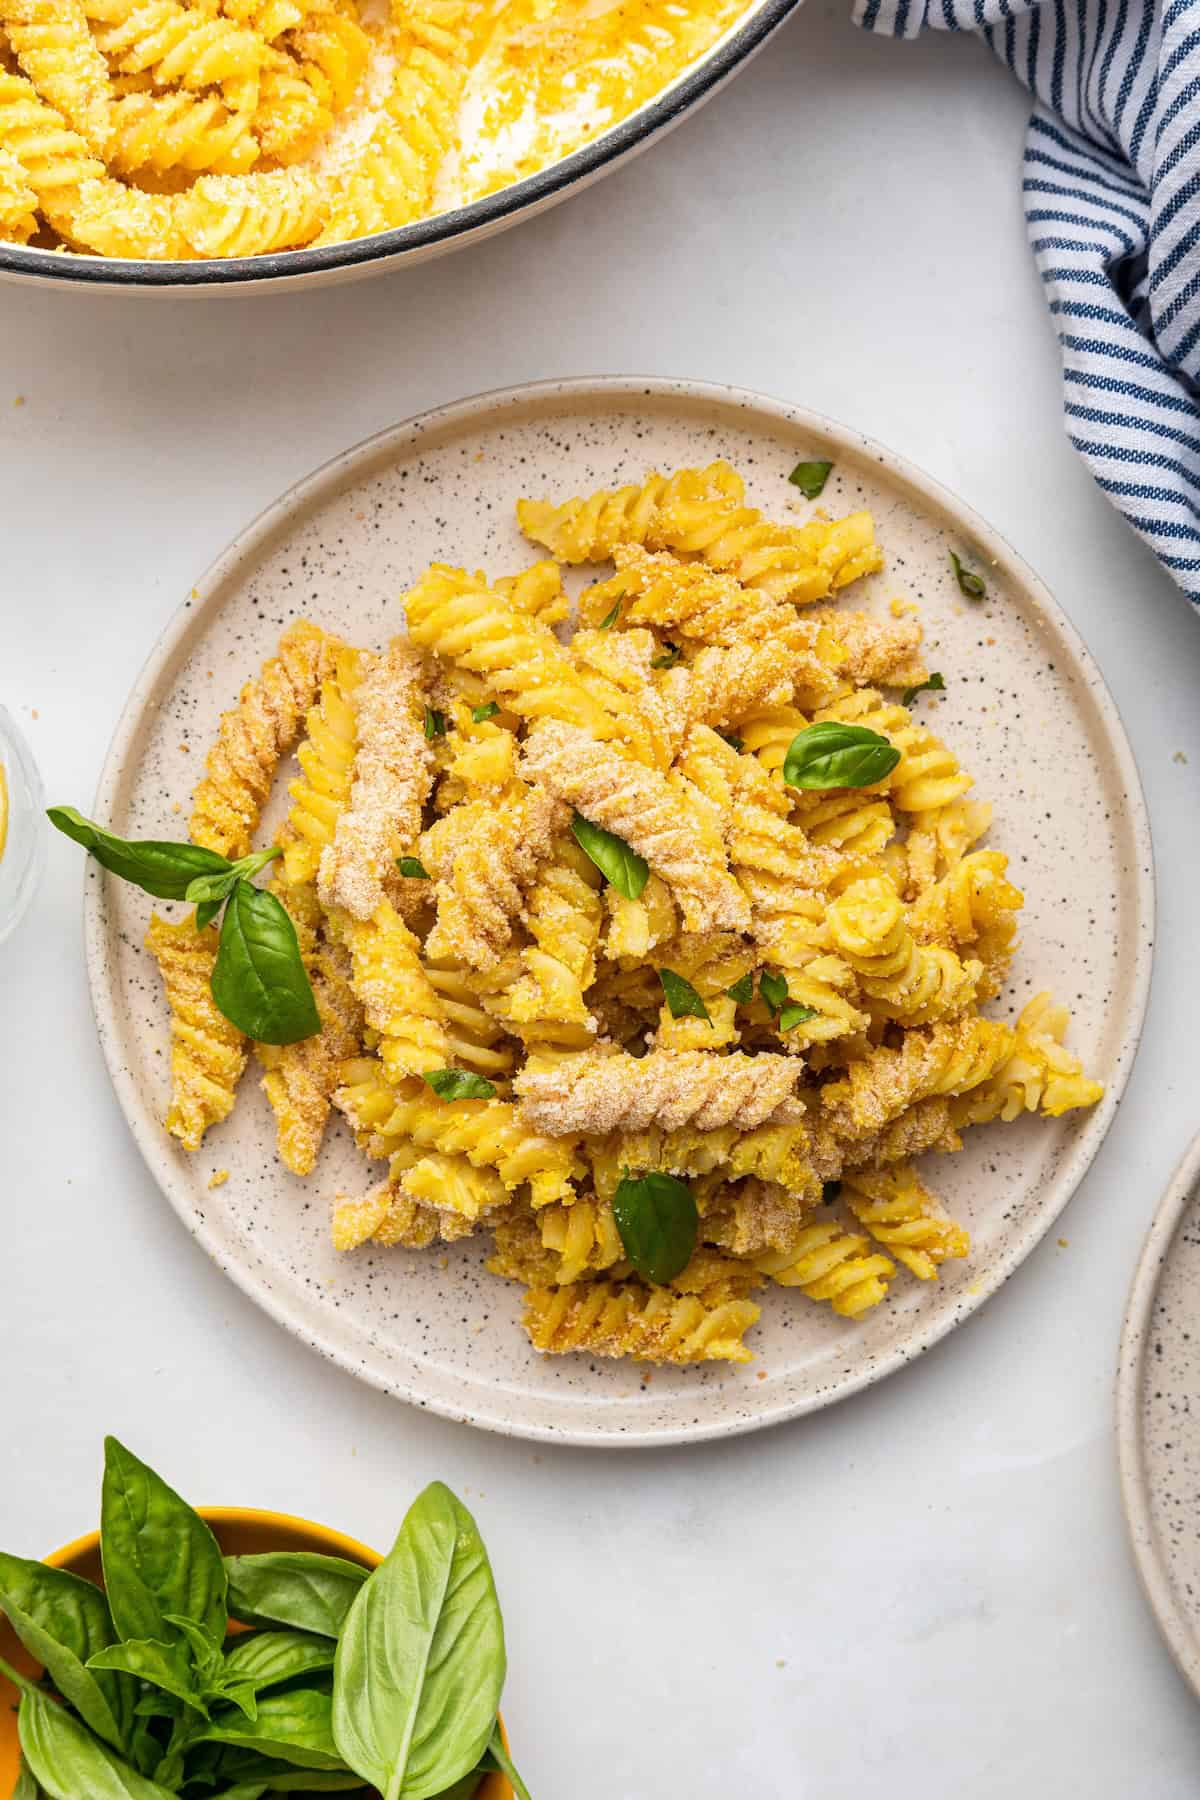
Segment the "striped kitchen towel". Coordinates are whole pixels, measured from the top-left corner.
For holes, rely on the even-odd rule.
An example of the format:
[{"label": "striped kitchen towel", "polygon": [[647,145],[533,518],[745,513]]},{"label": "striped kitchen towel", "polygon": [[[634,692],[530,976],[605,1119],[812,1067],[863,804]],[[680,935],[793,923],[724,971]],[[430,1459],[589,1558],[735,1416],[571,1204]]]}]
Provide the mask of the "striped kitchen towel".
[{"label": "striped kitchen towel", "polygon": [[909,39],[925,28],[978,30],[1037,99],[1025,141],[1023,183],[1028,231],[1062,349],[1066,431],[1098,483],[1192,600],[1200,605],[1200,0],[857,0],[856,21],[868,29]]}]

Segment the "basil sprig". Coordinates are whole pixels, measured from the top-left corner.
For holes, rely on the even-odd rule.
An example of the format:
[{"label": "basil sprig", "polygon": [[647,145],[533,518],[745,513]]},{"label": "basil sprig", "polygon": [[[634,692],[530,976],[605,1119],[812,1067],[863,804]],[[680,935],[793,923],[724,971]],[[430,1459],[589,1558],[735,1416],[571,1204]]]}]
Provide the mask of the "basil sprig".
[{"label": "basil sprig", "polygon": [[902,695],[902,704],[906,707],[910,707],[918,696],[924,691],[945,691],[945,681],[940,671],[933,671],[926,680],[905,689]]},{"label": "basil sprig", "polygon": [[424,735],[427,740],[445,736],[447,732],[447,723],[444,713],[426,705],[424,709]]},{"label": "basil sprig", "polygon": [[476,723],[484,722],[490,719],[500,711],[499,704],[494,701],[490,701],[474,707],[471,713],[472,721]]},{"label": "basil sprig", "polygon": [[669,669],[679,662],[682,652],[680,646],[667,642],[662,653],[651,660],[651,667],[656,670],[663,669]]},{"label": "basil sprig", "polygon": [[867,787],[883,779],[900,761],[900,751],[887,738],[865,727],[831,720],[814,724],[799,732],[791,741],[783,763],[783,780],[786,785],[805,790],[823,790]]},{"label": "basil sprig", "polygon": [[[102,1500],[101,1549],[106,1591],[65,1572],[0,1554],[0,1606],[45,1670],[52,1692],[0,1660],[0,1671],[21,1693],[18,1730],[23,1760],[13,1800],[161,1800],[204,1793],[218,1800],[259,1800],[265,1795],[377,1790],[384,1800],[469,1800],[487,1771],[502,1769],[522,1800],[531,1799],[505,1748],[496,1715],[505,1673],[504,1629],[488,1558],[473,1518],[448,1489],[434,1482],[409,1510],[391,1554],[374,1574],[343,1559],[291,1552],[222,1559],[205,1522],[157,1474],[114,1439],[108,1439]],[[228,1615],[251,1628],[225,1639]]]},{"label": "basil sprig", "polygon": [[960,558],[954,551],[950,549],[949,557],[960,591],[969,599],[977,602],[986,598],[986,584],[980,575],[964,566]]},{"label": "basil sprig", "polygon": [[638,899],[645,888],[649,873],[648,863],[623,840],[575,812],[571,822],[571,829],[576,841],[613,887],[625,897],[634,900]]},{"label": "basil sprig", "polygon": [[777,1021],[780,1032],[790,1031],[800,1024],[818,1016],[818,1009],[790,1000],[787,977],[765,969],[759,977],[759,994],[771,1015]]},{"label": "basil sprig", "polygon": [[822,493],[829,475],[834,465],[831,461],[823,459],[813,459],[798,462],[787,478],[791,484],[797,486],[807,499],[815,499]]},{"label": "basil sprig", "polygon": [[778,1022],[780,1031],[786,1033],[797,1026],[818,1016],[818,1009],[805,1005],[793,1002],[783,1006],[780,1010]]},{"label": "basil sprig", "polygon": [[262,1043],[286,1044],[317,1034],[321,1022],[293,923],[278,898],[252,885],[251,877],[282,853],[278,846],[232,861],[210,850],[186,843],[151,840],[122,840],[67,807],[53,807],[47,815],[55,827],[84,847],[110,872],[158,898],[190,901],[196,905],[195,928],[203,931],[224,907],[217,959],[211,977],[211,994],[218,1009],[245,1034]]},{"label": "basil sprig", "polygon": [[419,859],[410,855],[406,855],[396,858],[397,867],[401,875],[409,879],[430,880],[431,876]]},{"label": "basil sprig", "polygon": [[597,629],[603,631],[610,629],[616,622],[620,616],[622,601],[618,599],[604,618],[600,620]]},{"label": "basil sprig", "polygon": [[449,1102],[466,1099],[491,1098],[496,1092],[494,1084],[486,1078],[474,1072],[455,1068],[443,1068],[425,1071],[422,1078],[438,1097]]},{"label": "basil sprig", "polygon": [[694,1251],[699,1227],[698,1209],[691,1191],[683,1181],[661,1171],[650,1171],[635,1177],[626,1168],[612,1198],[613,1214],[625,1251],[636,1272],[646,1280],[659,1286],[669,1282],[685,1268]]},{"label": "basil sprig", "polygon": [[752,1002],[754,995],[754,972],[750,970],[725,991],[727,996],[735,1001],[738,1005],[748,1004]]},{"label": "basil sprig", "polygon": [[659,968],[658,973],[668,1008],[673,1019],[692,1015],[711,1025],[712,1020],[704,1000],[692,984],[675,972],[666,968]]}]

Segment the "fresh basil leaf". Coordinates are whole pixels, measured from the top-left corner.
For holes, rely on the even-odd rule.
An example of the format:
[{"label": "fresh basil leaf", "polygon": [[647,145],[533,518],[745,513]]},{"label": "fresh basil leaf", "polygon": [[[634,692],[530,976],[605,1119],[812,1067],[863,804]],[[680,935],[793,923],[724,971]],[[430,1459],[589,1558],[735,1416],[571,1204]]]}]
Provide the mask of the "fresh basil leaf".
[{"label": "fresh basil leaf", "polygon": [[34,1776],[52,1800],[169,1800],[172,1791],[145,1777],[119,1757],[68,1712],[37,1691],[25,1691],[20,1704],[18,1726],[21,1748]]},{"label": "fresh basil leaf", "polygon": [[902,704],[906,707],[910,707],[919,694],[926,691],[945,691],[945,680],[940,672],[934,670],[925,681],[906,688],[902,695]]},{"label": "fresh basil leaf", "polygon": [[827,1205],[834,1204],[841,1195],[842,1183],[840,1179],[827,1181],[823,1184],[822,1197],[822,1202]]},{"label": "fresh basil leaf", "polygon": [[281,1625],[331,1638],[338,1638],[354,1599],[369,1575],[366,1568],[344,1559],[308,1552],[277,1552],[226,1558],[230,1614],[242,1623],[254,1626]]},{"label": "fresh basil leaf", "polygon": [[576,841],[613,887],[626,898],[635,900],[640,897],[648,879],[649,869],[647,862],[619,837],[594,824],[576,811],[571,820],[571,829]]},{"label": "fresh basil leaf", "polygon": [[611,609],[599,623],[597,629],[603,631],[610,629],[617,621],[620,615],[622,602],[619,598]]},{"label": "fresh basil leaf", "polygon": [[751,970],[726,990],[726,995],[740,1005],[751,1004],[754,994],[754,974]]},{"label": "fresh basil leaf", "polygon": [[447,729],[447,724],[445,716],[441,711],[426,706],[424,712],[424,735],[427,740],[445,736]]},{"label": "fresh basil leaf", "polygon": [[453,1068],[426,1070],[422,1078],[443,1101],[451,1102],[466,1099],[490,1098],[496,1091],[494,1084],[485,1077],[469,1071]]},{"label": "fresh basil leaf", "polygon": [[680,659],[682,653],[680,646],[668,643],[660,655],[652,659],[651,665],[652,669],[668,669],[674,666]]},{"label": "fresh basil leaf", "polygon": [[397,866],[401,875],[411,879],[430,880],[431,876],[419,859],[413,856],[402,856],[397,859]]},{"label": "fresh basil leaf", "polygon": [[790,483],[798,487],[807,498],[814,499],[822,493],[829,475],[834,465],[831,461],[823,459],[812,459],[798,462],[788,477]]},{"label": "fresh basil leaf", "polygon": [[220,911],[224,903],[224,898],[220,898],[203,902],[197,906],[194,918],[194,927],[197,932],[204,931]]},{"label": "fresh basil leaf", "polygon": [[719,732],[718,735],[732,748],[737,752],[741,753],[744,747],[744,740],[738,735],[733,733]]},{"label": "fresh basil leaf", "polygon": [[818,1016],[818,1009],[796,1003],[792,1003],[782,1007],[779,1015],[778,1024],[781,1032],[788,1032],[798,1025]]},{"label": "fresh basil leaf", "polygon": [[518,1800],[531,1800],[531,1796],[507,1751],[498,1719],[480,1765],[481,1769],[498,1771],[505,1775],[514,1790]]},{"label": "fresh basil leaf", "polygon": [[883,779],[900,761],[900,750],[887,739],[865,727],[833,721],[823,721],[805,728],[793,738],[784,759],[783,778],[785,784],[799,789],[816,790],[866,787]]},{"label": "fresh basil leaf", "polygon": [[225,909],[217,958],[211,976],[212,997],[219,1010],[249,1037],[264,1044],[289,1044],[319,1033],[321,1022],[292,921],[277,897],[244,881],[237,882]]},{"label": "fresh basil leaf", "polygon": [[498,704],[492,700],[473,708],[471,713],[472,721],[476,723],[485,722],[497,714],[500,709]]},{"label": "fresh basil leaf", "polygon": [[88,1668],[122,1673],[147,1682],[201,1712],[206,1712],[188,1656],[180,1644],[159,1642],[154,1640],[127,1639],[96,1653],[89,1663]]},{"label": "fresh basil leaf", "polygon": [[759,978],[759,994],[772,1016],[777,1015],[789,998],[788,985],[785,977],[768,971],[763,971]]},{"label": "fresh basil leaf", "polygon": [[949,556],[960,591],[971,601],[982,601],[986,596],[986,585],[982,577],[965,567],[956,553],[950,549]]},{"label": "fresh basil leaf", "polygon": [[650,1171],[635,1178],[625,1171],[612,1198],[613,1215],[626,1253],[638,1274],[658,1286],[667,1283],[682,1271],[694,1252],[698,1231],[698,1212],[694,1198],[685,1182],[660,1171]]},{"label": "fresh basil leaf", "polygon": [[257,1689],[251,1681],[221,1686],[219,1697],[226,1699],[232,1706],[236,1707],[249,1722],[256,1723],[258,1714],[258,1700]]},{"label": "fresh basil leaf", "polygon": [[47,816],[56,829],[84,847],[107,870],[157,898],[184,900],[187,888],[197,877],[227,872],[231,866],[228,859],[212,851],[191,844],[152,840],[123,840],[83,817],[75,808],[58,806],[48,809]]},{"label": "fresh basil leaf", "polygon": [[33,1561],[0,1553],[0,1606],[23,1645],[47,1671],[59,1691],[99,1735],[120,1750],[131,1718],[135,1689],[113,1676],[102,1677],[89,1673],[85,1665],[94,1654],[116,1641],[116,1633],[103,1590],[77,1576]]},{"label": "fresh basil leaf", "polygon": [[226,1626],[226,1578],[221,1555],[212,1532],[196,1512],[149,1467],[111,1436],[106,1438],[101,1515],[101,1551],[107,1596],[116,1628],[123,1639],[150,1639],[174,1644],[180,1634],[167,1620],[167,1614],[182,1614],[202,1627],[215,1642],[222,1642]]},{"label": "fresh basil leaf", "polygon": [[658,972],[670,1014],[674,1018],[694,1016],[712,1025],[711,1017],[703,999],[691,983],[670,969],[660,968]]},{"label": "fresh basil leaf", "polygon": [[473,1770],[490,1738],[506,1670],[503,1625],[488,1558],[473,1518],[446,1486],[437,1481],[425,1489],[408,1512],[392,1550],[358,1595],[339,1640],[334,1682],[333,1731],[344,1761],[389,1800],[429,1800]]},{"label": "fresh basil leaf", "polygon": [[303,1674],[333,1668],[334,1644],[328,1637],[299,1631],[266,1631],[244,1635],[235,1640],[223,1658],[222,1681],[250,1681],[258,1691]]},{"label": "fresh basil leaf", "polygon": [[265,1695],[258,1702],[257,1719],[251,1724],[233,1707],[216,1711],[204,1731],[196,1734],[195,1741],[225,1743],[249,1749],[299,1768],[318,1770],[343,1770],[345,1761],[339,1755],[331,1730],[331,1695],[323,1688],[299,1687]]}]

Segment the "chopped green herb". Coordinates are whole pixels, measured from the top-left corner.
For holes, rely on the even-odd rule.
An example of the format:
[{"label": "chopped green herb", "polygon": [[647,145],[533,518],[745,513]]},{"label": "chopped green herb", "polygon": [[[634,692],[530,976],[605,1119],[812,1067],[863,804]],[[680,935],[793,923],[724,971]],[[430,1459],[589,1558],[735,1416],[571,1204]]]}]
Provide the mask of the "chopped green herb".
[{"label": "chopped green herb", "polygon": [[806,728],[794,737],[783,761],[783,780],[786,785],[805,790],[821,790],[867,787],[884,778],[900,761],[900,751],[887,738],[865,727],[823,720]]},{"label": "chopped green herb", "polygon": [[986,596],[986,585],[982,577],[970,570],[965,568],[957,554],[951,549],[949,555],[960,591],[972,601],[982,601]]},{"label": "chopped green herb", "polygon": [[670,969],[662,968],[658,972],[670,1013],[673,1018],[689,1016],[697,1017],[711,1025],[711,1018],[703,999],[691,983]]},{"label": "chopped green herb", "polygon": [[754,974],[751,970],[726,990],[727,996],[731,998],[739,1005],[749,1004],[753,1001],[754,987]]},{"label": "chopped green herb", "polygon": [[787,478],[791,484],[797,486],[807,498],[813,499],[819,496],[822,492],[833,466],[832,461],[821,459],[813,459],[799,462]]},{"label": "chopped green herb", "polygon": [[740,753],[744,747],[744,742],[742,738],[736,734],[721,732],[719,734],[727,744],[736,751]]},{"label": "chopped green herb", "polygon": [[681,650],[679,646],[668,643],[665,647],[663,653],[652,659],[651,667],[655,669],[666,669],[672,667],[680,660]]},{"label": "chopped green herb", "polygon": [[619,617],[621,609],[621,602],[618,598],[611,609],[599,623],[597,630],[608,630],[614,625]]},{"label": "chopped green herb", "polygon": [[789,998],[786,977],[764,970],[759,976],[759,994],[773,1016],[778,1014]]},{"label": "chopped green herb", "polygon": [[426,706],[424,713],[424,737],[429,740],[446,735],[447,725],[444,713]]},{"label": "chopped green herb", "polygon": [[488,720],[498,713],[500,709],[498,703],[490,701],[472,709],[472,721],[478,723]]},{"label": "chopped green herb", "polygon": [[649,867],[645,860],[620,838],[598,826],[576,811],[572,819],[571,829],[576,841],[615,889],[625,897],[636,900],[641,894],[649,877]]},{"label": "chopped green herb", "polygon": [[940,672],[934,671],[925,681],[906,688],[902,695],[902,704],[906,707],[910,707],[918,696],[924,691],[945,691],[945,685],[944,678]]},{"label": "chopped green herb", "polygon": [[819,1016],[817,1009],[792,1002],[782,1008],[779,1015],[778,1024],[781,1032],[788,1032],[798,1025]]},{"label": "chopped green herb", "polygon": [[410,855],[397,857],[396,862],[400,873],[407,878],[426,880],[430,880],[431,876],[419,859]]},{"label": "chopped green herb", "polygon": [[488,1098],[496,1094],[494,1084],[482,1076],[466,1070],[450,1068],[425,1071],[422,1078],[441,1099],[448,1101],[478,1098]]}]

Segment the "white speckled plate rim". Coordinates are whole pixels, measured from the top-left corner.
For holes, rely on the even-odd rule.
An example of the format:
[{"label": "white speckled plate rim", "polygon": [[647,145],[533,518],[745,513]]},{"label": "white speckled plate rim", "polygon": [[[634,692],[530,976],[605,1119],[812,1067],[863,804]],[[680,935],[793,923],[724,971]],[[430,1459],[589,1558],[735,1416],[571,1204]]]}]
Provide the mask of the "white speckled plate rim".
[{"label": "white speckled plate rim", "polygon": [[[1200,1632],[1178,1597],[1154,1522],[1145,1438],[1145,1379],[1156,1301],[1181,1226],[1200,1185],[1200,1137],[1198,1133],[1179,1164],[1152,1220],[1131,1286],[1121,1336],[1116,1383],[1116,1434],[1122,1501],[1140,1581],[1165,1640],[1183,1676],[1200,1696]],[[1169,1385],[1169,1370],[1157,1377],[1161,1385]]]},{"label": "white speckled plate rim", "polygon": [[168,625],[135,683],[110,745],[94,803],[97,818],[110,819],[122,769],[148,707],[198,616],[242,562],[249,562],[283,524],[346,484],[357,470],[434,435],[515,420],[532,411],[611,409],[641,401],[745,415],[746,428],[801,433],[854,459],[876,465],[890,479],[911,489],[931,512],[944,517],[1031,600],[1069,670],[1095,707],[1129,811],[1126,825],[1133,842],[1134,941],[1124,949],[1129,960],[1126,1026],[1108,1075],[1105,1097],[1080,1126],[1051,1176],[1052,1195],[1044,1195],[952,1308],[923,1321],[902,1341],[841,1371],[833,1384],[782,1397],[749,1380],[739,1410],[704,1417],[704,1392],[696,1390],[696,1415],[682,1424],[652,1424],[642,1430],[603,1424],[603,1407],[587,1422],[550,1423],[533,1413],[513,1417],[517,1383],[497,1378],[490,1405],[466,1407],[454,1392],[439,1393],[433,1380],[395,1381],[297,1316],[299,1309],[246,1262],[226,1256],[180,1174],[173,1147],[121,1057],[116,1024],[117,1002],[107,968],[108,882],[91,869],[84,894],[85,951],[96,1024],[119,1103],[148,1168],[190,1232],[215,1262],[283,1327],[349,1372],[395,1395],[450,1418],[536,1440],[602,1447],[654,1447],[730,1436],[796,1417],[851,1395],[897,1371],[942,1338],[1000,1288],[1056,1221],[1100,1148],[1125,1087],[1142,1030],[1149,990],[1154,928],[1154,877],[1149,822],[1136,764],[1114,701],[1086,647],[1045,586],[999,534],[948,490],[900,456],[855,430],[810,410],[718,384],[669,379],[608,376],[550,380],[484,393],[412,418],[334,457],[262,512],[213,564]]}]

